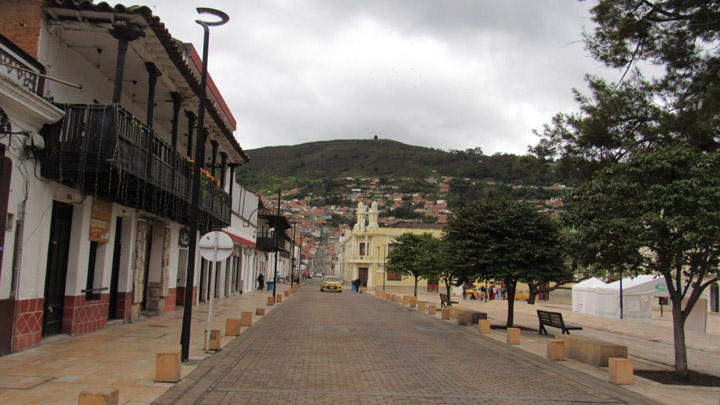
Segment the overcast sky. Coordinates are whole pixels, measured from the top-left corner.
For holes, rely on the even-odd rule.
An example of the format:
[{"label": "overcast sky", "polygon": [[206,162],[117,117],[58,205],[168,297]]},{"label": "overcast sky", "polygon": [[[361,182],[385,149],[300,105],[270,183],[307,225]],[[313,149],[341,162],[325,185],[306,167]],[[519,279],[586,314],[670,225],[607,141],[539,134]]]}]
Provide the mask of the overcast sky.
[{"label": "overcast sky", "polygon": [[585,89],[584,74],[593,72],[617,81],[621,73],[606,71],[588,55],[580,38],[583,30],[593,30],[588,10],[596,1],[554,0],[148,0],[143,3],[155,11],[175,38],[192,43],[202,53],[202,28],[193,21],[198,18],[210,20],[215,17],[198,15],[194,8],[200,6],[222,9],[231,17],[227,25],[211,28],[209,70],[238,122],[236,135],[243,149],[337,139],[368,139],[376,135],[405,143],[448,150],[481,147],[487,155],[499,152],[523,154],[538,140],[531,130],[540,129],[558,111],[577,111],[571,88]]}]

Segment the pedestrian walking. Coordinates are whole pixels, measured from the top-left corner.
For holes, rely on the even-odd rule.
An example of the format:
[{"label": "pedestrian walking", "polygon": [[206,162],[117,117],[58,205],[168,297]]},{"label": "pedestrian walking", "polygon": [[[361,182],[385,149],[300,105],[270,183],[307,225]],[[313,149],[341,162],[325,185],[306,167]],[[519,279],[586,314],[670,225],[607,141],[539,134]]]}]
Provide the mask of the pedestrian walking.
[{"label": "pedestrian walking", "polygon": [[359,278],[354,281],[354,282],[356,289],[357,292],[360,293],[361,293],[362,280]]},{"label": "pedestrian walking", "polygon": [[258,285],[258,290],[262,291],[264,287],[264,278],[263,274],[259,274],[258,279],[257,277]]}]

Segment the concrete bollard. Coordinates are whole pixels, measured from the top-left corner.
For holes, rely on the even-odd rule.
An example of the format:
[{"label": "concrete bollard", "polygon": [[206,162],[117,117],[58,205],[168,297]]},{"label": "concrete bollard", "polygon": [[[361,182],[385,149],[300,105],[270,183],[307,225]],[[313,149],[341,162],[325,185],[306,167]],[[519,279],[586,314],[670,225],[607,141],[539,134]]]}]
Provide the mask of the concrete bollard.
[{"label": "concrete bollard", "polygon": [[252,325],[252,313],[248,311],[242,311],[241,314],[240,322],[240,326],[251,327]]},{"label": "concrete bollard", "polygon": [[449,320],[450,318],[450,309],[448,308],[443,308],[441,314],[441,319],[445,320]]},{"label": "concrete bollard", "polygon": [[390,296],[390,300],[393,301],[395,301],[396,297],[394,294],[391,294]]},{"label": "concrete bollard", "polygon": [[547,359],[554,361],[566,361],[565,354],[565,341],[559,340],[551,340],[547,342]]},{"label": "concrete bollard", "polygon": [[491,327],[490,320],[486,319],[481,319],[479,320],[478,321],[478,328],[481,334],[489,334],[491,331]]},{"label": "concrete bollard", "polygon": [[437,311],[437,305],[433,304],[429,304],[428,307],[428,314],[431,315],[435,315]]},{"label": "concrete bollard", "polygon": [[240,333],[240,319],[234,318],[228,318],[227,320],[226,318],[225,335],[228,336],[238,336]]},{"label": "concrete bollard", "polygon": [[277,294],[276,297],[276,301],[274,302],[278,303],[282,303],[282,296],[281,294]]},{"label": "concrete bollard", "polygon": [[417,303],[417,299],[411,298],[409,301],[409,308],[413,309],[416,308]]},{"label": "concrete bollard", "polygon": [[460,326],[467,326],[469,322],[468,321],[469,316],[467,313],[463,312],[458,312],[456,315],[457,320],[457,324]]},{"label": "concrete bollard", "polygon": [[271,296],[270,295],[267,299],[267,306],[273,306],[274,304],[274,298]]},{"label": "concrete bollard", "polygon": [[507,328],[506,331],[506,340],[507,344],[514,345],[520,345],[521,343],[521,330],[518,328]]},{"label": "concrete bollard", "polygon": [[400,296],[396,296],[396,303],[401,304],[402,302],[402,297]]},{"label": "concrete bollard", "polygon": [[285,297],[289,297],[290,293],[289,289],[288,291],[287,289],[285,292],[284,290],[284,295]]},{"label": "concrete bollard", "polygon": [[[221,337],[222,335],[221,330],[211,330],[210,337],[210,346],[207,350],[220,350],[221,348]],[[205,332],[203,342],[207,342],[207,330],[205,330]]]},{"label": "concrete bollard", "polygon": [[265,315],[265,308],[261,308],[260,307],[256,308],[256,315]]},{"label": "concrete bollard", "polygon": [[166,382],[175,383],[180,381],[181,377],[181,352],[176,352],[156,353],[156,367],[155,382]]},{"label": "concrete bollard", "polygon": [[633,360],[622,358],[609,358],[609,382],[618,385],[633,385]]},{"label": "concrete bollard", "polygon": [[114,389],[106,393],[102,392],[90,392],[84,391],[80,392],[78,399],[78,405],[118,405],[119,397],[119,389]]},{"label": "concrete bollard", "polygon": [[426,312],[426,303],[424,302],[418,302],[418,311]]},{"label": "concrete bollard", "polygon": [[402,305],[408,305],[411,297],[407,296],[403,296],[402,299]]}]

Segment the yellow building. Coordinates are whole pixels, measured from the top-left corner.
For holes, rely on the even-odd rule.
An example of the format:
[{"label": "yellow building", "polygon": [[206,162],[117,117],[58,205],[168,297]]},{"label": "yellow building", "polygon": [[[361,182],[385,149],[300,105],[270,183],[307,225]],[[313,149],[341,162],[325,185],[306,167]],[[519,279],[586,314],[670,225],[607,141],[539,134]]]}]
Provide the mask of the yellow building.
[{"label": "yellow building", "polygon": [[[395,238],[404,233],[431,233],[438,238],[442,233],[443,225],[423,223],[401,223],[392,227],[379,227],[377,203],[373,202],[369,210],[359,201],[357,211],[357,222],[352,230],[346,230],[343,240],[337,252],[337,265],[341,275],[347,282],[360,278],[368,289],[382,290],[384,285],[386,290],[395,291],[412,292],[414,287],[414,277],[404,277],[385,271],[386,258],[389,251],[393,250]],[[438,285],[437,281],[430,281],[421,279],[418,284],[418,291],[437,291]]]}]

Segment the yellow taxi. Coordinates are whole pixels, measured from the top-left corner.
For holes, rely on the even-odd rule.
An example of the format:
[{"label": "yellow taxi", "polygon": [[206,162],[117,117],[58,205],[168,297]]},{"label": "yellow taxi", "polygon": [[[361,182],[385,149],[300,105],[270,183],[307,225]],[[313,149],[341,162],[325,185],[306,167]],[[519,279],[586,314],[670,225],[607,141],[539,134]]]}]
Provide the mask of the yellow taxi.
[{"label": "yellow taxi", "polygon": [[338,277],[328,276],[323,279],[321,286],[321,292],[330,291],[342,292],[342,281]]}]

